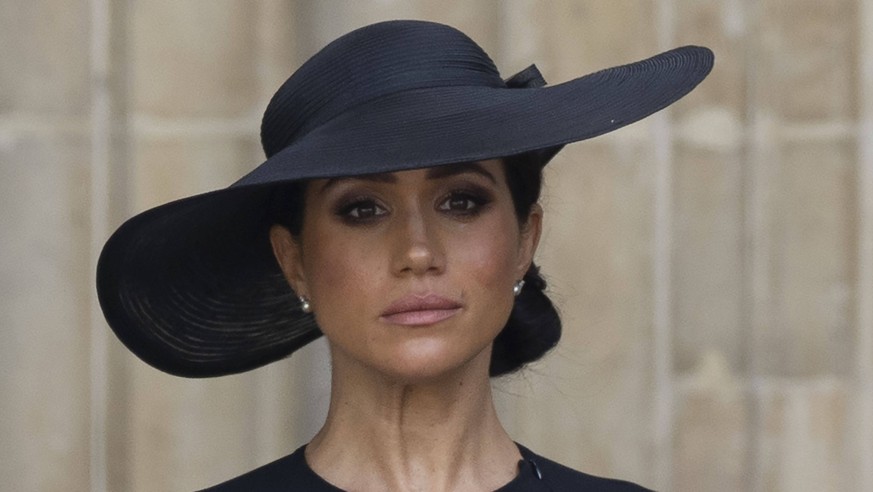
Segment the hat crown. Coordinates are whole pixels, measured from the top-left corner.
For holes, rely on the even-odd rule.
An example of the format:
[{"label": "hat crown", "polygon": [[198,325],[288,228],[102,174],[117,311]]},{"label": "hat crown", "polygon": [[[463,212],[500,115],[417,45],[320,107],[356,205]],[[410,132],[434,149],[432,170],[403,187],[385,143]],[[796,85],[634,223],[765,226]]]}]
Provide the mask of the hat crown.
[{"label": "hat crown", "polygon": [[505,87],[496,66],[484,50],[465,34],[449,26],[425,21],[388,21],[364,27],[346,34],[326,46],[301,66],[276,92],[265,111],[261,126],[261,142],[267,157],[274,155],[314,129],[350,109],[379,97],[402,91],[449,86],[474,86]]}]

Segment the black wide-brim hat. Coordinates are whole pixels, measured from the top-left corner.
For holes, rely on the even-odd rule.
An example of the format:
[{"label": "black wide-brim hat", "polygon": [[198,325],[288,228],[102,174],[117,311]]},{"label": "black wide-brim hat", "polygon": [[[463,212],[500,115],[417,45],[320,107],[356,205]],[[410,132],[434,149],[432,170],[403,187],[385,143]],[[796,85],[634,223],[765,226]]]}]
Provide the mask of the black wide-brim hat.
[{"label": "black wide-brim hat", "polygon": [[277,91],[264,113],[260,137],[268,159],[228,188],[169,202],[128,219],[106,242],[97,267],[97,288],[100,304],[110,327],[130,350],[157,369],[181,376],[206,377],[243,372],[285,357],[322,334],[311,314],[305,314],[274,259],[268,238],[271,195],[279,185],[298,180],[388,172],[504,157],[534,151],[545,162],[565,144],[601,135],[639,120],[671,104],[692,90],[711,70],[714,55],[706,48],[685,46],[639,62],[607,69],[547,88],[534,66],[504,81],[489,57],[477,44],[453,27],[422,21],[390,21],[367,26],[340,37],[308,60]]}]

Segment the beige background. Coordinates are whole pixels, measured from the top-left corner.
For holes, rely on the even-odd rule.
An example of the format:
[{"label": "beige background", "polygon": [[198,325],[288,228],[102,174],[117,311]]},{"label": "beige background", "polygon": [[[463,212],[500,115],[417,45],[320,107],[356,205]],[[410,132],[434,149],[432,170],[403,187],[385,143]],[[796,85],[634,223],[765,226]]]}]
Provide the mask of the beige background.
[{"label": "beige background", "polygon": [[93,299],[94,259],[107,235],[127,216],[167,200],[227,185],[262,160],[257,135],[260,113],[277,85],[321,45],[352,28],[384,18],[411,17],[449,22],[467,32],[488,50],[506,76],[535,61],[552,84],[688,42],[710,46],[717,53],[717,69],[697,91],[666,112],[613,134],[567,148],[547,170],[547,229],[539,257],[565,318],[565,339],[550,357],[521,374],[495,382],[500,410],[513,437],[547,456],[592,473],[620,476],[662,490],[873,491],[873,0],[382,0],[360,1],[292,0],[0,0],[0,489],[12,491],[110,490],[119,491],[189,490],[218,482],[290,452],[313,434],[325,410],[327,369],[323,343],[313,344],[290,359],[245,375],[212,380],[182,380],[159,373],[128,354],[107,329]]}]

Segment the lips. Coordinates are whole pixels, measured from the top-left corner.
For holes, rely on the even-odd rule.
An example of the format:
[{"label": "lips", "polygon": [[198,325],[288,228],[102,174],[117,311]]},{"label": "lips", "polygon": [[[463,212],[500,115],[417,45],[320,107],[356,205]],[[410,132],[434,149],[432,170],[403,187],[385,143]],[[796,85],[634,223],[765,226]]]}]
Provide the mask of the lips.
[{"label": "lips", "polygon": [[412,295],[405,296],[391,303],[380,315],[380,319],[388,323],[406,326],[421,326],[434,324],[452,317],[460,311],[462,306],[459,302],[434,294]]}]

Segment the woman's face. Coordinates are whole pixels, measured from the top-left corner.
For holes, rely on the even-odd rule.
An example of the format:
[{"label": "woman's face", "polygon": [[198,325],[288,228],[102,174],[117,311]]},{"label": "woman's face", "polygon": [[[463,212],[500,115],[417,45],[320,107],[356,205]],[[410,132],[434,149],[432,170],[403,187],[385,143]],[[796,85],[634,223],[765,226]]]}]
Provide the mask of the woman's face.
[{"label": "woman's face", "polygon": [[500,159],[361,177],[311,181],[307,187],[302,234],[293,239],[284,227],[274,226],[270,235],[277,258],[294,290],[309,299],[318,324],[330,342],[335,367],[341,361],[374,369],[390,377],[407,381],[433,378],[457,368],[478,357],[490,357],[490,344],[505,324],[514,302],[512,288],[528,269],[538,240],[541,224],[541,209],[535,205],[525,224],[519,225]]}]

